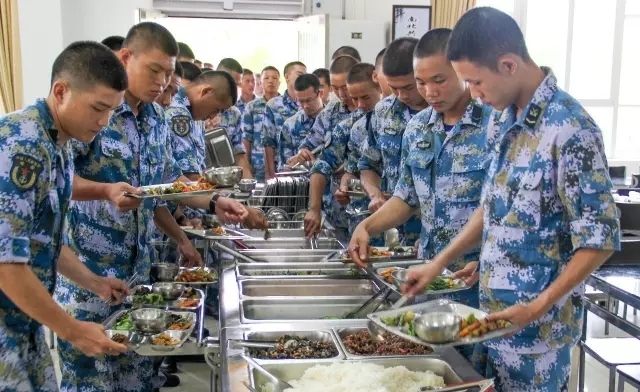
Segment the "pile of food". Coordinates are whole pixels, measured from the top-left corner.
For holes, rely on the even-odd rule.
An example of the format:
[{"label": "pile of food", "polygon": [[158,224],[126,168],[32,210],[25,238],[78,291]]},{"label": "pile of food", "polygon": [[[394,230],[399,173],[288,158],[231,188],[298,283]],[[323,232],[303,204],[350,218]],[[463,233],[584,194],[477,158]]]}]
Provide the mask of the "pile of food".
[{"label": "pile of food", "polygon": [[132,330],[134,326],[133,323],[130,313],[126,313],[116,320],[116,322],[113,327],[114,330],[128,331]]},{"label": "pile of food", "polygon": [[[370,259],[375,258],[373,259],[388,258],[394,256],[394,252],[380,249],[375,247],[369,247],[368,252],[369,256],[368,258]],[[347,250],[345,250],[342,256],[344,260],[350,260],[351,256]]]},{"label": "pile of food", "polygon": [[[154,293],[147,287],[143,286],[138,286],[131,297],[131,305],[136,306],[151,305],[162,306],[167,304],[167,302],[160,294]],[[181,308],[190,308],[197,307],[199,303],[199,299],[198,294],[194,288],[188,287],[178,301],[178,306]]]},{"label": "pile of food", "polygon": [[189,318],[180,317],[180,316],[172,314],[170,317],[169,326],[167,329],[172,330],[188,330],[193,324],[193,320]]},{"label": "pile of food", "polygon": [[389,284],[393,284],[392,275],[395,272],[401,269],[402,268],[396,267],[392,267],[384,270],[379,273],[380,276]]},{"label": "pile of food", "polygon": [[112,340],[115,342],[122,344],[126,344],[125,345],[129,343],[129,339],[126,335],[120,334],[114,334],[111,339]]},{"label": "pile of food", "polygon": [[225,230],[222,226],[216,226],[211,229],[212,232],[217,235],[225,235],[227,234]]},{"label": "pile of food", "polygon": [[385,317],[381,317],[381,320],[385,325],[400,328],[404,332],[411,336],[416,336],[415,329],[415,319],[416,315],[410,311],[400,313],[394,317],[394,316]]},{"label": "pile of food", "polygon": [[337,357],[338,351],[331,342],[327,342],[307,339],[288,335],[284,335],[278,339],[274,348],[253,348],[249,350],[252,357],[260,359],[323,359]]},{"label": "pile of food", "polygon": [[152,344],[158,346],[174,346],[179,344],[181,342],[177,339],[173,338],[172,337],[168,335],[163,333],[164,334],[157,335],[153,337],[152,338]]},{"label": "pile of food", "polygon": [[[250,275],[255,276],[308,276],[337,275],[341,275],[345,272],[338,270],[339,271],[315,270],[272,270],[268,271],[261,271],[251,272]],[[354,276],[363,275],[364,273],[358,269],[350,268],[346,273],[346,275]]]},{"label": "pile of food", "polygon": [[472,314],[460,321],[460,331],[457,337],[461,339],[468,338],[473,338],[480,337],[490,332],[505,329],[511,326],[511,323],[505,320],[488,321],[485,319],[479,320]]},{"label": "pile of food", "polygon": [[428,355],[433,353],[432,349],[428,347],[413,343],[402,338],[389,333],[384,333],[384,342],[374,341],[366,329],[356,333],[344,336],[342,340],[345,347],[350,354],[364,356],[423,355]]},{"label": "pile of food", "polygon": [[439,276],[426,287],[425,291],[435,291],[452,289],[457,287],[456,282],[454,279],[449,278],[441,276]]},{"label": "pile of food", "polygon": [[207,182],[203,179],[200,179],[199,181],[192,183],[187,184],[181,181],[177,181],[167,187],[163,186],[160,186],[149,189],[147,192],[152,195],[165,195],[172,194],[185,193],[197,191],[210,190],[214,189],[215,187]]},{"label": "pile of food", "polygon": [[[376,391],[393,392],[420,392],[422,387],[441,388],[445,386],[444,378],[431,371],[419,372],[410,371],[406,367],[400,366],[386,368],[380,365],[356,362],[348,363],[333,363],[329,366],[317,365],[306,370],[301,379],[288,381],[294,388],[286,389],[285,392],[372,392]],[[270,392],[274,390],[273,385],[267,383],[262,386],[263,391]]]},{"label": "pile of food", "polygon": [[202,268],[196,268],[198,269],[184,270],[177,276],[176,281],[182,283],[208,282],[213,282],[217,279],[217,275],[212,271]]}]

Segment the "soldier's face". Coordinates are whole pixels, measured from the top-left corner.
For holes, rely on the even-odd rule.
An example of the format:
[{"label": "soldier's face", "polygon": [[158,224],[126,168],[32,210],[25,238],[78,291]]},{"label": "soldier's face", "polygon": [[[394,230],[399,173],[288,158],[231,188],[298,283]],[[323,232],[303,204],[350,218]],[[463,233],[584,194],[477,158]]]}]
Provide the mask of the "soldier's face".
[{"label": "soldier's face", "polygon": [[273,94],[277,93],[280,83],[279,77],[280,77],[279,73],[275,71],[271,70],[267,70],[262,73],[261,77],[262,85],[264,93],[269,94]]},{"label": "soldier's face", "polygon": [[256,81],[254,75],[250,74],[251,75],[244,75],[242,76],[241,87],[243,93],[249,95],[254,93],[254,90],[256,86]]},{"label": "soldier's face", "polygon": [[425,103],[424,99],[420,94],[417,88],[416,82],[413,74],[407,74],[409,75],[391,77],[390,75],[386,77],[388,84],[391,90],[398,98],[402,102],[406,105],[412,108],[417,108]]},{"label": "soldier's face", "polygon": [[444,54],[439,54],[421,58],[414,58],[414,74],[420,95],[439,113],[447,112],[453,108],[465,94],[465,83],[459,79],[451,64],[446,58]]},{"label": "soldier's face", "polygon": [[56,81],[52,88],[52,93],[55,104],[54,114],[59,120],[62,129],[58,130],[62,137],[67,139],[72,138],[85,143],[91,142],[108,124],[114,109],[122,103],[124,92],[118,92],[109,87],[102,85],[97,85],[88,90],[78,90],[70,88],[64,81]]},{"label": "soldier's face", "polygon": [[348,91],[346,83],[347,75],[345,72],[340,74],[331,74],[330,77],[331,86],[332,90],[344,105],[350,105],[352,101]]},{"label": "soldier's face", "polygon": [[517,92],[517,86],[511,74],[498,63],[498,70],[495,71],[483,66],[464,60],[460,61],[452,62],[453,67],[461,80],[467,82],[473,98],[480,99],[483,103],[492,107],[499,111],[503,110],[515,102]]},{"label": "soldier's face", "polygon": [[156,101],[159,104],[166,110],[171,104],[172,100],[174,96],[177,92],[180,86],[181,78],[174,74],[172,77],[170,82]]},{"label": "soldier's face", "polygon": [[172,75],[175,69],[175,62],[176,58],[165,54],[160,50],[155,48],[143,51],[133,52],[125,48],[119,52],[120,58],[124,64],[126,69],[129,81],[129,86],[128,91],[135,97],[141,101],[147,103],[155,101],[160,95],[169,82]]},{"label": "soldier's face", "polygon": [[313,87],[309,87],[309,88],[303,91],[296,91],[296,97],[299,104],[308,116],[314,117],[321,111],[323,106],[322,99],[321,91],[314,91]]},{"label": "soldier's face", "polygon": [[209,119],[214,117],[228,109],[232,106],[231,98],[229,95],[223,96],[219,96],[211,86],[201,86],[194,97],[190,96],[189,98],[191,102],[191,108],[193,119],[199,121]]},{"label": "soldier's face", "polygon": [[347,86],[350,96],[357,108],[365,112],[369,112],[373,110],[375,106],[381,99],[381,93],[380,91],[373,81],[367,82],[348,84]]},{"label": "soldier's face", "polygon": [[298,77],[299,76],[306,73],[306,67],[298,65],[294,65],[285,76],[285,80],[286,80],[288,86],[293,86],[295,82],[295,81]]},{"label": "soldier's face", "polygon": [[329,102],[330,98],[331,88],[329,80],[328,80],[323,77],[321,77],[320,79],[319,77],[320,85],[321,89],[323,93],[323,102],[325,105]]}]

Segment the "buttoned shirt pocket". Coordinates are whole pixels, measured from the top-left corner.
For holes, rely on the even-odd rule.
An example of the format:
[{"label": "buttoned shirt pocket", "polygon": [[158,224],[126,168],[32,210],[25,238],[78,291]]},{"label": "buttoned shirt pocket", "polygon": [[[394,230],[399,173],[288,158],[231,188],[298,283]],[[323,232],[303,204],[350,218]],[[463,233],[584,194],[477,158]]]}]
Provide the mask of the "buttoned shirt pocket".
[{"label": "buttoned shirt pocket", "polygon": [[432,196],[432,176],[434,153],[426,151],[414,151],[416,150],[409,152],[405,160],[405,165],[409,166],[411,170],[413,184],[421,205],[428,204]]},{"label": "buttoned shirt pocket", "polygon": [[507,227],[516,228],[530,231],[534,231],[540,228],[541,224],[542,214],[541,210],[543,185],[542,181],[543,173],[539,170],[533,171],[529,168],[514,167],[510,181],[507,185],[509,192],[513,195],[510,208],[502,220],[502,224]]},{"label": "buttoned shirt pocket", "polygon": [[127,160],[132,160],[133,156],[131,149],[128,145],[119,141],[107,139],[100,139],[101,151],[103,155],[109,158]]},{"label": "buttoned shirt pocket", "polygon": [[480,202],[482,187],[486,176],[487,168],[489,161],[483,156],[476,154],[466,154],[461,150],[465,147],[461,147],[454,150],[454,154],[451,173],[453,185],[451,199],[454,202],[468,203],[469,202]]}]

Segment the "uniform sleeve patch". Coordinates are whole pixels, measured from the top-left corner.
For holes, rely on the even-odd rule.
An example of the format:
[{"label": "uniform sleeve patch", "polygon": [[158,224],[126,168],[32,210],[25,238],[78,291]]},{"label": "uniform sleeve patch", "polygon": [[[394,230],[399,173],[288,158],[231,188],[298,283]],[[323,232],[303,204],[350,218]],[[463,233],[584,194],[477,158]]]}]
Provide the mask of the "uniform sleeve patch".
[{"label": "uniform sleeve patch", "polygon": [[185,115],[176,115],[171,120],[171,127],[173,132],[177,135],[183,137],[187,135],[191,132],[193,121],[189,116]]},{"label": "uniform sleeve patch", "polygon": [[34,187],[43,170],[43,164],[36,158],[29,155],[19,153],[14,155],[12,159],[12,164],[10,174],[10,178],[13,184],[19,189],[24,190],[28,190]]}]

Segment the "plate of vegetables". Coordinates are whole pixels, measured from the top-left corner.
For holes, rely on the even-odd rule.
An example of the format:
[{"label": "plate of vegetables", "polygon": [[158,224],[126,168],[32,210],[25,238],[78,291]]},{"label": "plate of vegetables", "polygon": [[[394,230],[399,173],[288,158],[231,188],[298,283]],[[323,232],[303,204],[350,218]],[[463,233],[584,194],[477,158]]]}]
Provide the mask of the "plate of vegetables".
[{"label": "plate of vegetables", "polygon": [[218,189],[201,178],[199,181],[193,182],[185,182],[179,181],[169,184],[160,184],[140,187],[141,194],[126,193],[127,196],[143,199],[153,198],[167,200],[178,200],[195,197],[209,195],[213,193]]},{"label": "plate of vegetables", "polygon": [[203,292],[192,287],[188,287],[180,298],[172,301],[166,300],[160,294],[151,292],[151,286],[147,285],[140,285],[133,288],[131,294],[125,298],[124,303],[132,306],[133,307],[149,307],[164,308],[178,310],[196,310],[200,305],[204,296]]},{"label": "plate of vegetables", "polygon": [[[369,247],[368,252],[369,256],[367,261],[394,260],[399,260],[415,258],[416,254],[412,247],[397,246],[393,248],[381,247]],[[348,250],[344,250],[341,255],[337,260],[346,263],[352,262],[352,260]]]}]

